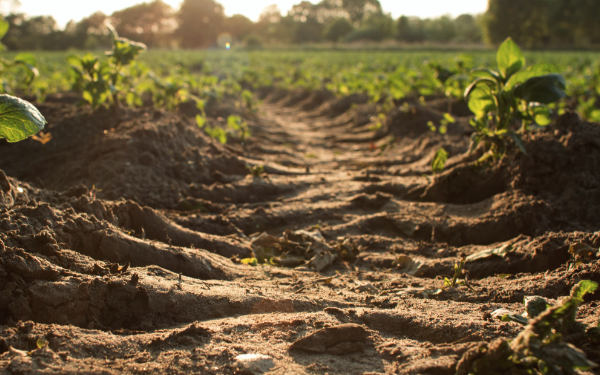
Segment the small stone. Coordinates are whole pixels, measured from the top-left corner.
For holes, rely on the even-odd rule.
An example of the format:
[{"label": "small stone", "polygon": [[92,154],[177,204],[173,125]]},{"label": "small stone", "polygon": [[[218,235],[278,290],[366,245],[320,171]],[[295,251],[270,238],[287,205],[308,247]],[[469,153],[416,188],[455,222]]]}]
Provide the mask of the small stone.
[{"label": "small stone", "polygon": [[260,374],[266,372],[275,367],[275,363],[272,357],[266,355],[253,353],[249,353],[247,354],[241,354],[236,357],[236,361],[239,366],[256,374]]}]

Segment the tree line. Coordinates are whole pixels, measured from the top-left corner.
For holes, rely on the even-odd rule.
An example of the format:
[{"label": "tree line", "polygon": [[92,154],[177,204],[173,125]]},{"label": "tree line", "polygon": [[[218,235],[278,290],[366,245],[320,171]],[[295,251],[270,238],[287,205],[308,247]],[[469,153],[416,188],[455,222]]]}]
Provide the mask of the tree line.
[{"label": "tree line", "polygon": [[322,0],[315,4],[302,0],[283,16],[275,4],[266,8],[256,23],[242,15],[226,16],[222,5],[214,0],[184,0],[179,10],[175,10],[161,0],[154,0],[117,11],[110,15],[97,12],[77,22],[71,21],[61,30],[51,16],[28,17],[24,14],[10,14],[4,18],[10,23],[10,29],[3,41],[11,50],[51,49],[56,50],[105,48],[111,41],[103,24],[110,22],[122,36],[145,43],[150,47],[175,48],[207,48],[228,42],[253,46],[331,42],[380,41],[394,39],[404,43],[462,44],[499,43],[510,35],[519,43],[528,47],[587,47],[600,45],[600,23],[595,22],[595,16],[600,10],[600,0],[531,0],[519,2],[511,0],[489,0],[487,13],[475,16],[466,14],[454,18],[446,16],[430,19],[402,16],[394,20],[390,14],[383,11],[379,0]]}]

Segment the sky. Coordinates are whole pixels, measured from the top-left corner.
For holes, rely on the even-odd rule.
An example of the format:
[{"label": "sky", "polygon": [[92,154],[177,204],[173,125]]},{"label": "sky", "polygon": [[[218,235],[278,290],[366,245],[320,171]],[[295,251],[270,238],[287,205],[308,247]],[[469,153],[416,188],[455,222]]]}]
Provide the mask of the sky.
[{"label": "sky", "polygon": [[[97,11],[101,11],[109,15],[115,11],[143,2],[145,0],[102,0],[98,1],[88,0],[20,0],[21,5],[17,10],[32,16],[43,15],[51,15],[56,19],[60,26],[64,26],[70,20],[79,20]],[[458,1],[442,0],[379,0],[385,12],[391,12],[393,17],[397,19],[400,15],[415,16],[423,18],[430,18],[448,14],[455,16],[465,13],[475,14],[484,12],[487,7],[487,0],[462,0]],[[284,14],[295,4],[301,0],[221,0],[217,1],[224,6],[226,15],[242,14],[251,19],[256,21],[264,8],[272,4],[277,4]],[[181,0],[162,0],[176,8],[180,5]]]}]

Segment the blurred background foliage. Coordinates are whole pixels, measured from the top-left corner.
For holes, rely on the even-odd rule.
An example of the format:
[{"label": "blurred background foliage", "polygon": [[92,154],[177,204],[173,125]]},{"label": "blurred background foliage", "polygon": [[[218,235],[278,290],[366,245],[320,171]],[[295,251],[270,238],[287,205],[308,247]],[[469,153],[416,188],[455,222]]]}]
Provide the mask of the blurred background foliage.
[{"label": "blurred background foliage", "polygon": [[266,8],[256,23],[242,15],[226,16],[222,5],[214,0],[184,0],[178,10],[159,0],[154,0],[117,11],[110,15],[97,12],[77,22],[71,21],[62,29],[51,16],[30,17],[21,13],[11,13],[4,17],[10,24],[10,30],[3,42],[12,50],[54,50],[106,48],[110,46],[110,37],[102,24],[110,20],[121,36],[145,43],[152,48],[207,48],[215,46],[224,35],[228,41],[252,48],[312,43],[334,43],[395,41],[401,44],[497,45],[509,36],[526,48],[584,49],[600,46],[600,25],[595,16],[600,13],[600,1],[594,0],[489,0],[487,13],[477,15],[464,14],[457,17],[443,16],[431,19],[402,16],[395,20],[383,10],[378,0],[323,0],[317,3],[302,0],[284,15],[275,4]]}]

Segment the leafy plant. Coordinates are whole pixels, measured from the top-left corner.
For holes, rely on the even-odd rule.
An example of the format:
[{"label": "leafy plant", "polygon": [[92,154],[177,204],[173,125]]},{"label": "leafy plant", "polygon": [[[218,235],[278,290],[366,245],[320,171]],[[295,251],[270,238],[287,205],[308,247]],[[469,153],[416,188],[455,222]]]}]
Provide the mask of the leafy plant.
[{"label": "leafy plant", "polygon": [[[571,291],[570,296],[554,306],[536,311],[538,315],[530,319],[522,332],[513,340],[499,340],[481,349],[479,357],[472,364],[468,374],[524,374],[544,374],[548,375],[571,374],[577,374],[576,370],[588,370],[598,365],[587,359],[585,353],[573,345],[565,342],[564,335],[570,331],[577,330],[584,331],[583,327],[575,321],[577,310],[585,295],[594,292],[598,286],[597,282],[589,281],[580,281]],[[591,327],[587,331],[592,331],[597,327]]]},{"label": "leafy plant", "polygon": [[70,64],[74,77],[73,89],[82,91],[84,100],[96,108],[105,104],[109,98],[114,106],[118,106],[120,101],[119,94],[124,95],[129,103],[136,103],[132,96],[136,93],[129,88],[128,72],[124,69],[131,64],[140,53],[146,50],[146,45],[120,37],[111,25],[107,25],[113,37],[113,50],[105,53],[109,59],[101,61],[98,57],[88,53],[81,57],[74,55],[68,57],[66,61]]},{"label": "leafy plant", "polygon": [[228,127],[234,131],[238,137],[241,143],[243,144],[251,137],[251,132],[248,125],[246,121],[243,121],[241,117],[236,115],[230,115],[227,121]]},{"label": "leafy plant", "polygon": [[453,288],[457,286],[455,285],[463,285],[467,284],[464,281],[460,282],[459,279],[462,273],[464,266],[466,262],[466,257],[463,256],[463,257],[459,263],[455,264],[453,276],[451,280],[447,278],[444,278],[444,288],[448,287],[452,287]]},{"label": "leafy plant", "polygon": [[432,161],[431,168],[433,173],[437,173],[441,172],[444,168],[447,161],[448,157],[449,156],[447,152],[444,148],[440,148],[436,153]]},{"label": "leafy plant", "polygon": [[[5,75],[9,70],[22,67],[26,78],[22,82],[28,87],[39,74],[37,67],[37,61],[34,55],[30,53],[18,53],[12,61],[4,58],[0,57],[0,75],[2,86],[2,90],[5,92],[13,92],[8,82],[5,78]],[[8,22],[0,20],[0,40],[5,36],[8,31],[10,26]],[[0,42],[0,51],[6,50],[6,46]]]},{"label": "leafy plant", "polygon": [[0,138],[4,138],[11,143],[23,140],[39,132],[44,128],[46,121],[44,117],[35,106],[28,102],[19,98],[5,94],[0,94]]},{"label": "leafy plant", "polygon": [[264,166],[262,165],[256,165],[252,166],[250,165],[246,165],[246,168],[254,178],[260,178],[262,175],[264,171]]},{"label": "leafy plant", "polygon": [[258,103],[254,98],[253,93],[248,90],[243,90],[241,94],[242,100],[244,104],[245,107],[252,113],[256,113],[258,110],[259,101]]},{"label": "leafy plant", "polygon": [[[479,69],[473,72],[477,77],[466,90],[464,95],[468,98],[468,106],[475,115],[470,124],[476,129],[472,137],[472,151],[483,141],[485,152],[480,161],[490,158],[498,160],[505,154],[508,138],[512,139],[522,152],[526,152],[521,136],[534,123],[540,126],[550,125],[551,119],[548,104],[555,102],[565,97],[566,82],[561,74],[552,73],[553,67],[548,64],[538,64],[523,70],[525,59],[519,46],[509,37],[499,48],[497,52],[498,71],[487,69]],[[521,126],[518,132],[514,130],[514,124],[517,120],[521,120]]]}]

